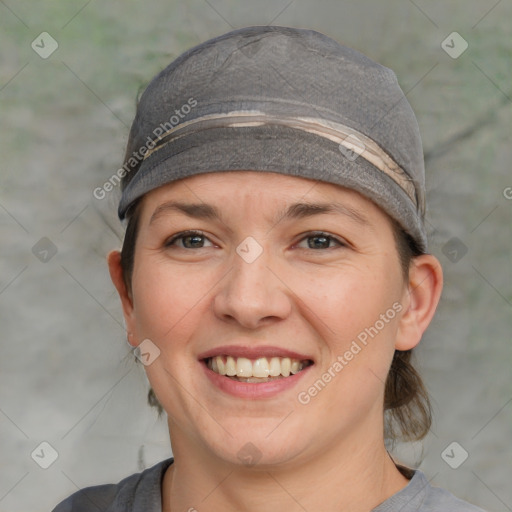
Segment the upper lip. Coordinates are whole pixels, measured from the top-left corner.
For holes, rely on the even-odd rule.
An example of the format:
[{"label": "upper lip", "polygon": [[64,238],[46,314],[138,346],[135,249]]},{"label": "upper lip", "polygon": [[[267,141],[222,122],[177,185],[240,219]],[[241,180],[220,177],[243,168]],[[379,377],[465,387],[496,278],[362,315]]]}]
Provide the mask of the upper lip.
[{"label": "upper lip", "polygon": [[256,346],[230,345],[225,345],[223,346],[215,347],[198,355],[198,360],[206,359],[217,356],[222,356],[243,357],[254,360],[260,358],[267,357],[279,357],[283,358],[287,357],[292,359],[301,360],[314,360],[311,356],[303,354],[279,347],[266,345]]}]

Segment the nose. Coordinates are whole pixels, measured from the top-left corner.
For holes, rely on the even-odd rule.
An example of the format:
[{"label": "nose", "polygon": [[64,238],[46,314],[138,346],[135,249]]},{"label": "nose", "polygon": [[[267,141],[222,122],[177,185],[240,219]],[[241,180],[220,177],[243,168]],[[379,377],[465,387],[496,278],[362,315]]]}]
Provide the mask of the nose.
[{"label": "nose", "polygon": [[278,265],[273,261],[269,250],[263,249],[263,251],[254,261],[244,256],[243,252],[234,254],[232,267],[220,284],[218,291],[213,300],[213,307],[215,315],[220,319],[226,322],[236,323],[248,329],[255,329],[269,323],[287,318],[290,314],[292,307],[289,289],[280,277],[277,271]]}]

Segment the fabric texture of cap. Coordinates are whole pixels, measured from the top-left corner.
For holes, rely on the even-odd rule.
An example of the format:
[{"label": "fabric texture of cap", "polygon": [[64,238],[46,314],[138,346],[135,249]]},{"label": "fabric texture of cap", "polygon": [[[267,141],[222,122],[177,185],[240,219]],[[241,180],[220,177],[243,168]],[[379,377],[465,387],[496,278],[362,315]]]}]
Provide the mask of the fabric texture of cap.
[{"label": "fabric texture of cap", "polygon": [[173,181],[201,173],[245,170],[274,172],[332,183],[358,191],[380,207],[409,233],[423,252],[428,248],[424,224],[425,192],[423,149],[417,121],[393,71],[316,31],[276,26],[242,28],[207,41],[185,52],[152,80],[141,97],[130,133],[123,170],[126,176],[118,211],[120,219],[124,219],[130,207],[147,192]]}]

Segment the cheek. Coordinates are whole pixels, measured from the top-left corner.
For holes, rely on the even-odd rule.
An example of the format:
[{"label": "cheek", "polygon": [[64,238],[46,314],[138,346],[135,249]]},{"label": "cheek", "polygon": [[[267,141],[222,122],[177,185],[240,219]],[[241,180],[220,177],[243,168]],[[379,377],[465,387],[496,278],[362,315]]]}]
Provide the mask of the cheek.
[{"label": "cheek", "polygon": [[[386,331],[386,335],[396,331],[397,312],[393,305],[401,299],[401,281],[395,271],[383,268],[347,267],[339,269],[325,269],[312,273],[302,273],[294,277],[294,291],[304,304],[303,315],[305,316],[309,307],[311,323],[316,316],[315,323],[334,348],[343,349],[348,340],[355,339],[360,333],[364,333],[377,324],[378,331]],[[380,318],[384,314],[384,321]]]},{"label": "cheek", "polygon": [[[330,272],[327,276],[312,275],[302,280],[301,294],[307,307],[303,309],[305,316],[308,309],[316,314],[310,316],[310,321],[323,339],[321,347],[321,381],[316,388],[323,389],[324,384],[330,388],[317,402],[323,407],[330,403],[333,410],[356,410],[362,407],[365,402],[368,408],[381,395],[394,352],[394,346],[401,309],[401,284],[400,276],[394,269],[386,271],[382,268],[345,268],[337,272]],[[318,375],[310,382],[314,387]]]},{"label": "cheek", "polygon": [[140,337],[147,337],[160,344],[169,339],[180,340],[189,327],[198,325],[196,316],[202,307],[202,301],[211,287],[208,278],[204,272],[186,270],[166,264],[160,256],[140,258],[138,267],[134,271],[133,285],[134,309]]},{"label": "cheek", "polygon": [[183,412],[191,409],[187,401],[189,393],[183,393],[184,388],[191,388],[187,379],[197,371],[195,358],[190,357],[191,348],[189,341],[201,326],[204,319],[204,308],[207,302],[203,302],[212,286],[210,277],[207,273],[183,268],[178,265],[171,265],[160,255],[145,255],[140,258],[138,267],[134,269],[133,284],[134,308],[138,340],[149,339],[159,348],[161,356],[145,368],[149,381],[160,402],[170,417],[186,422],[186,417]]}]

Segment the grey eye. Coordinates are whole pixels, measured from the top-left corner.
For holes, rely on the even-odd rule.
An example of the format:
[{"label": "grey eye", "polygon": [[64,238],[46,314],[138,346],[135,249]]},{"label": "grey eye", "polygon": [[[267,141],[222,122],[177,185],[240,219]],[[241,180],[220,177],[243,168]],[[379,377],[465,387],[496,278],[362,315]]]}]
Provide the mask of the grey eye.
[{"label": "grey eye", "polygon": [[[202,248],[206,246],[211,246],[213,245],[205,235],[199,232],[192,232],[188,232],[180,233],[175,236],[165,244],[166,247],[173,246],[177,246],[181,248],[189,249]],[[179,246],[176,242],[181,240],[182,242]],[[211,245],[205,245],[205,242],[209,243]]]},{"label": "grey eye", "polygon": [[301,248],[316,249],[327,249],[332,247],[332,243],[339,246],[343,246],[346,245],[332,236],[325,233],[316,233],[307,236],[303,238],[299,244],[299,246],[305,241],[307,240],[307,247],[302,246]]}]

